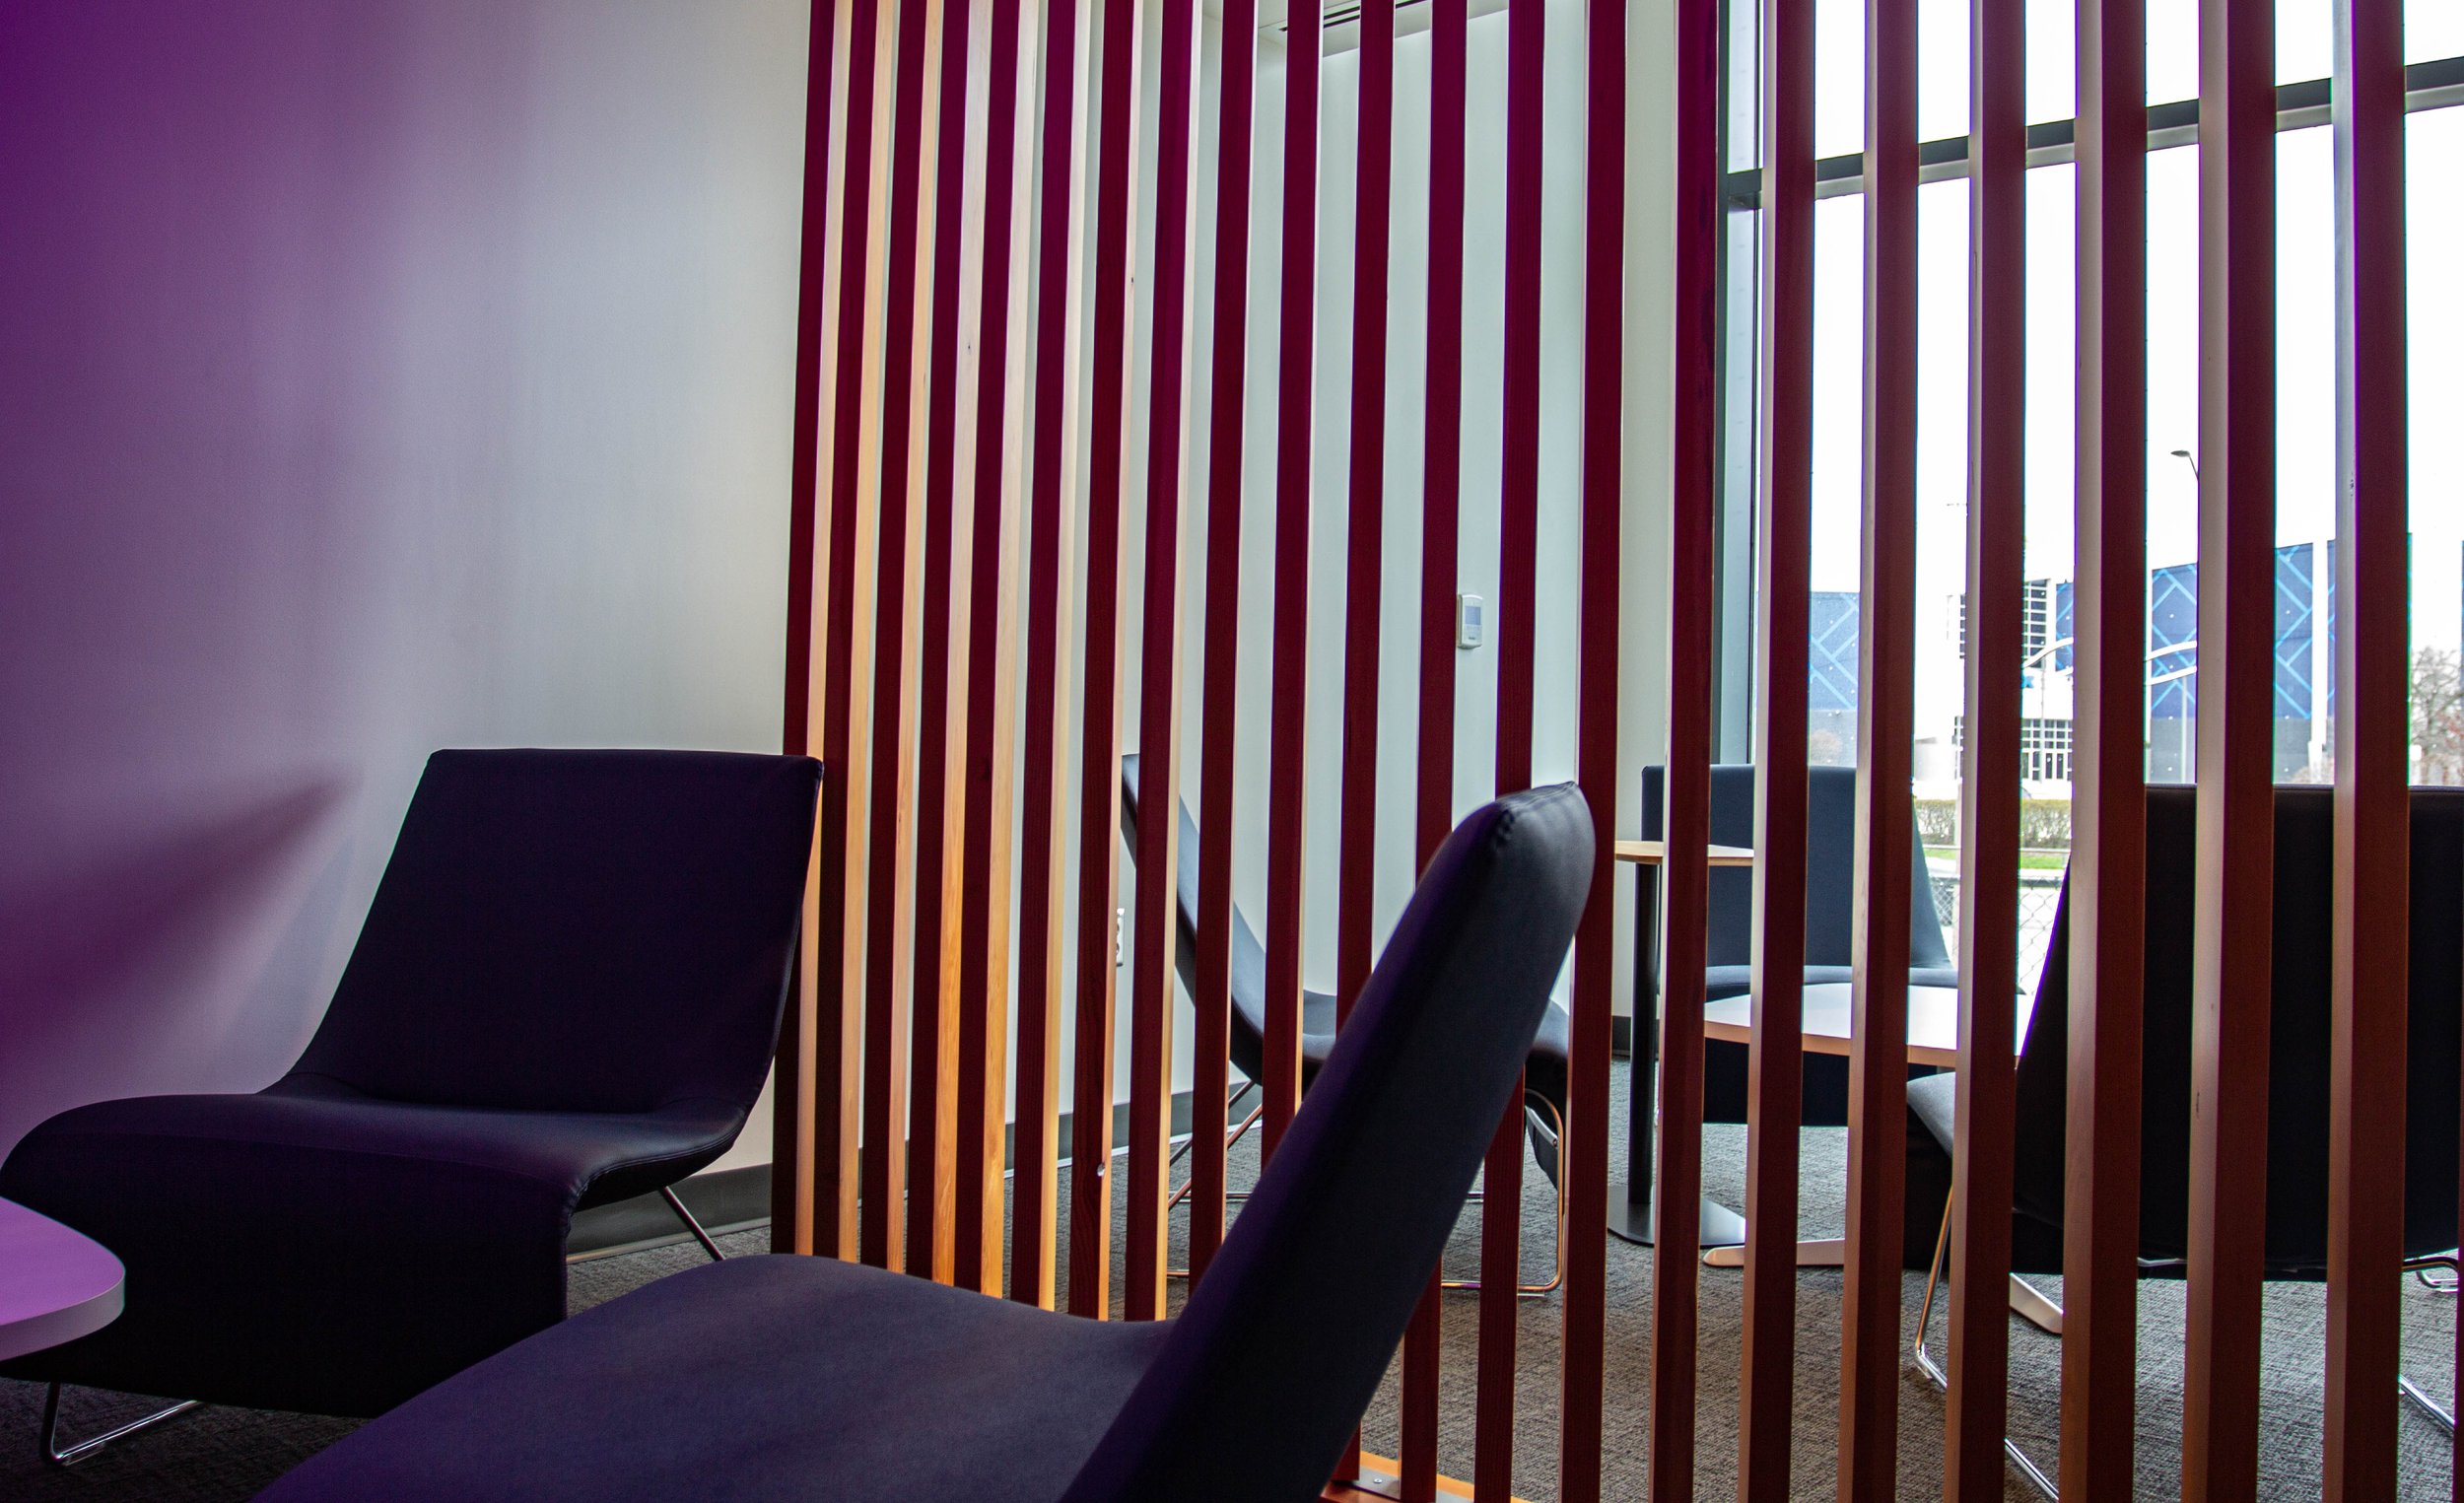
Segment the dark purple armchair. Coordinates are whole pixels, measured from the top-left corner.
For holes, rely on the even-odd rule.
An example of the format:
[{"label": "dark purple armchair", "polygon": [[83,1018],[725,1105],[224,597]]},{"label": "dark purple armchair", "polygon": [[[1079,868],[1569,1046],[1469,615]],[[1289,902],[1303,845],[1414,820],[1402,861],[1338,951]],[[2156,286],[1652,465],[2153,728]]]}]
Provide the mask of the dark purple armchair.
[{"label": "dark purple armchair", "polygon": [[574,1318],[442,1384],[304,1464],[263,1495],[268,1500],[647,1500],[690,1497],[938,1500],[1294,1500],[1316,1497],[1376,1388],[1441,1250],[1511,1093],[1586,897],[1594,857],[1591,816],[1579,792],[1566,786],[1515,795],[1472,814],[1436,855],[1276,1156],[1183,1313],[1164,1324],[1086,1321],[862,1265],[801,1256],[743,1259],[690,1269]]},{"label": "dark purple armchair", "polygon": [[808,758],[649,751],[440,751],[430,759],[349,964],[319,1029],[293,1070],[258,1094],[159,1096],[103,1102],[62,1113],[36,1127],[0,1166],[0,1194],[96,1237],[127,1266],[125,1315],[97,1334],[7,1365],[7,1375],[262,1407],[372,1415],[565,1317],[565,1236],[575,1210],[665,1188],[712,1163],[734,1141],[764,1081],[790,974],[820,771]]}]

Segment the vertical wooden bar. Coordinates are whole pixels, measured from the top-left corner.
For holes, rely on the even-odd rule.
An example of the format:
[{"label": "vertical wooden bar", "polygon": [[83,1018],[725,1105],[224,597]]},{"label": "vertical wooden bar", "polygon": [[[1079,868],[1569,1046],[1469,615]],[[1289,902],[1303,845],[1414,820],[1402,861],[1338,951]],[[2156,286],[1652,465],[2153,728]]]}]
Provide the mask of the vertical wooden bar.
[{"label": "vertical wooden bar", "polygon": [[1212,730],[1200,761],[1199,819],[1200,845],[1193,1099],[1191,1263],[1193,1278],[1202,1275],[1223,1241],[1226,1196],[1226,1148],[1214,1105],[1228,1098],[1233,829],[1235,798],[1234,727],[1239,710],[1240,561],[1246,426],[1249,247],[1258,21],[1256,0],[1226,0],[1222,16],[1209,437],[1204,646],[1203,721]]},{"label": "vertical wooden bar", "polygon": [[[966,739],[963,786],[956,1000],[960,1012],[951,1281],[988,1293],[999,1293],[1006,1104],[1003,1067],[1007,1026],[1019,512],[1024,403],[1010,398],[1023,385],[1024,326],[1010,311],[1026,292],[1026,257],[1019,253],[1015,224],[1019,192],[1030,180],[1030,158],[1019,150],[1022,86],[1030,75],[1034,49],[1022,45],[1022,0],[991,0],[973,485],[965,676]],[[1017,1155],[1021,1206],[1034,1198],[1048,1228],[1056,1175],[1049,1123],[1041,1117],[1031,1133],[1022,1093]],[[1021,1278],[1039,1303],[1051,1303],[1050,1253],[1018,1263]]]},{"label": "vertical wooden bar", "polygon": [[[1524,789],[1531,782],[1539,451],[1544,74],[1546,26],[1544,0],[1515,0],[1508,6],[1503,412],[1500,487],[1500,570],[1496,591],[1498,660],[1494,787],[1501,793]],[[1475,1433],[1475,1481],[1487,1467],[1487,1497],[1505,1498],[1510,1487],[1519,1318],[1514,1285],[1519,1271],[1525,1140],[1523,1093],[1516,1091],[1497,1127],[1484,1161],[1480,1235],[1481,1270],[1477,1413],[1487,1416],[1486,1444]]]},{"label": "vertical wooden bar", "polygon": [[1745,1257],[1740,1498],[1746,1503],[1778,1503],[1789,1496],[1793,1397],[1806,887],[1814,221],[1814,7],[1811,0],[1764,0],[1761,507],[1757,568],[1755,916],[1748,1064],[1747,1229]]},{"label": "vertical wooden bar", "polygon": [[2146,145],[2144,0],[2080,0],[2078,78],[2078,420],[2074,835],[2071,870],[2070,1046],[2064,1250],[2064,1326],[2059,1485],[2066,1497],[2129,1497],[2134,1483],[2139,1128],[2145,894],[2146,405],[2145,342]]},{"label": "vertical wooden bar", "polygon": [[913,1179],[905,1206],[906,1267],[945,1283],[952,1278],[961,997],[957,994],[956,932],[961,906],[964,767],[964,740],[952,731],[953,705],[964,715],[967,663],[954,647],[966,634],[968,595],[951,590],[962,518],[956,510],[957,395],[968,355],[961,342],[961,293],[971,195],[965,161],[971,4],[959,3],[942,11],[935,126],[929,332],[921,378],[928,383],[923,449],[923,569],[918,643],[917,779],[914,805],[914,933],[910,965],[912,1078],[909,1137]]},{"label": "vertical wooden bar", "polygon": [[1300,1095],[1301,967],[1305,914],[1304,828],[1315,297],[1322,0],[1297,0],[1290,9],[1287,37],[1274,558],[1267,809],[1267,925],[1264,997],[1266,1014],[1263,1153],[1271,1157],[1297,1109]]},{"label": "vertical wooden bar", "polygon": [[1057,1141],[1063,838],[1060,823],[1068,800],[1062,758],[1070,692],[1067,655],[1074,529],[1074,453],[1080,255],[1077,224],[1084,186],[1082,147],[1087,119],[1077,78],[1084,61],[1078,0],[1051,0],[1045,5],[1036,307],[1032,384],[1033,430],[1029,494],[1030,529],[1024,620],[1026,663],[1023,728],[1016,1087],[1018,1193],[1011,1215],[1011,1296],[1049,1308],[1055,1303]]},{"label": "vertical wooden bar", "polygon": [[1916,0],[1867,0],[1866,21],[1864,459],[1858,687],[1858,752],[1847,1203],[1837,1493],[1844,1503],[1878,1503],[1897,1497],[1897,1435],[1904,1223],[1909,917],[1918,860],[1911,848],[1918,338],[1918,20]]},{"label": "vertical wooden bar", "polygon": [[[1712,761],[1716,521],[1719,476],[1719,255],[1724,224],[1719,0],[1677,0],[1675,9],[1674,421],[1670,527],[1670,608],[1664,830],[1664,944],[1649,1413],[1650,1496],[1668,1503],[1690,1503],[1694,1490],[1703,1094],[1702,1019],[1707,954],[1710,765]],[[1635,1039],[1633,1068],[1646,1068],[1648,1039]]]},{"label": "vertical wooden bar", "polygon": [[877,257],[875,180],[884,176],[879,157],[876,78],[881,52],[880,0],[853,0],[851,10],[838,319],[826,652],[823,689],[823,762],[840,773],[825,777],[820,810],[814,1087],[816,1098],[812,1241],[816,1250],[851,1259],[857,1254],[858,1146],[861,1139],[864,958],[861,940],[864,900],[856,877],[864,862],[864,840],[854,827],[853,810],[863,806],[870,769],[856,724],[856,666],[872,661],[874,581],[862,567],[873,550],[878,499],[868,461],[877,460],[877,431],[863,422],[867,384],[880,378],[868,356],[866,297]]},{"label": "vertical wooden bar", "polygon": [[2182,1475],[2184,1503],[2218,1503],[2257,1495],[2261,1295],[2266,1223],[2268,1084],[2272,982],[2276,554],[2275,456],[2275,21],[2273,0],[2201,0],[2199,638],[2197,719],[2198,845],[2194,925],[2191,1157]]},{"label": "vertical wooden bar", "polygon": [[[1176,976],[1182,581],[1182,504],[1187,472],[1189,331],[1195,285],[1195,196],[1192,186],[1198,35],[1198,0],[1163,0],[1158,116],[1154,292],[1149,393],[1139,717],[1142,809],[1152,812],[1138,822],[1137,885],[1131,950],[1131,1091],[1125,1312],[1132,1321],[1163,1318],[1173,1062],[1171,1029],[1178,985]],[[1192,1133],[1212,1130],[1193,1097]]]},{"label": "vertical wooden bar", "polygon": [[[1080,774],[1075,1057],[1072,1064],[1071,1313],[1101,1319],[1109,1312],[1114,1051],[1120,797],[1121,533],[1129,374],[1133,359],[1131,279],[1134,273],[1139,0],[1103,0],[1099,11],[1098,110],[1094,245],[1094,345],[1089,355],[1091,411]],[[1172,824],[1175,811],[1166,804],[1161,822]]]},{"label": "vertical wooden bar", "polygon": [[2408,469],[2403,20],[2398,0],[2340,0],[2337,8],[2334,122],[2337,168],[2339,484],[2337,588],[2338,717],[2325,1448],[2325,1496],[2334,1503],[2394,1496],[2408,998],[2409,825],[2407,779]]},{"label": "vertical wooden bar", "polygon": [[1619,783],[1621,537],[1626,178],[1626,0],[1590,0],[1587,9],[1581,419],[1581,529],[1577,767],[1594,825],[1595,863],[1574,951],[1569,1109],[1558,1168],[1571,1230],[1567,1233],[1561,1416],[1560,1497],[1584,1503],[1601,1496],[1606,1366],[1606,1273],[1609,1087],[1614,967],[1614,851]]},{"label": "vertical wooden bar", "polygon": [[[823,372],[823,327],[833,254],[827,224],[836,0],[813,0],[809,7],[807,88],[791,438],[789,570],[782,748],[787,755],[805,755],[818,740],[813,713],[814,596],[826,561],[816,556]],[[813,1252],[813,1184],[816,1080],[813,1059],[817,989],[811,971],[817,926],[814,873],[808,877],[795,987],[785,1010],[776,1059],[772,1183],[773,1251]],[[839,771],[825,768],[825,780],[838,779]]]},{"label": "vertical wooden bar", "polygon": [[920,378],[916,322],[921,239],[930,233],[919,210],[930,89],[928,63],[935,9],[929,0],[899,0],[893,87],[888,222],[884,245],[888,260],[881,340],[878,616],[868,668],[872,677],[870,828],[864,986],[864,1101],[859,1252],[863,1262],[895,1269],[904,1265],[911,991],[902,951],[912,925],[914,707],[906,649],[916,608],[920,510],[911,505],[921,450],[916,444],[915,393]]},{"label": "vertical wooden bar", "polygon": [[1968,509],[1966,539],[1966,731],[1963,746],[1959,915],[1961,1009],[1955,1095],[1948,1408],[1943,1492],[1959,1503],[2000,1503],[2005,1491],[2014,1115],[2020,696],[2024,647],[2025,179],[2025,0],[1971,0]]}]

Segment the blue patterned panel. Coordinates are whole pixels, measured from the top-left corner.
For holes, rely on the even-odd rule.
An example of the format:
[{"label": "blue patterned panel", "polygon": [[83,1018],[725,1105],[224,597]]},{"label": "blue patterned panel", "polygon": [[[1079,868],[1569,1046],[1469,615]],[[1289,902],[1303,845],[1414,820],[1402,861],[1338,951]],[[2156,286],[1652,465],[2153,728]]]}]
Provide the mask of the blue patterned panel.
[{"label": "blue patterned panel", "polygon": [[[2195,671],[2198,623],[2196,565],[2186,564],[2154,571],[2150,578],[2149,677],[2151,684],[2150,718],[2183,720],[2196,718],[2195,676]],[[2155,681],[2179,672],[2184,675],[2159,684]]]},{"label": "blue patterned panel", "polygon": [[1811,597],[1809,711],[1854,712],[1858,706],[1858,667],[1859,594],[1855,591],[1813,591]]},{"label": "blue patterned panel", "polygon": [[2275,717],[2280,719],[2306,720],[2312,717],[2313,587],[2311,544],[2294,544],[2277,550],[2275,574]]},{"label": "blue patterned panel", "polygon": [[2054,584],[2054,617],[2053,634],[2057,646],[2052,660],[2052,666],[2057,671],[2066,673],[2072,671],[2074,664],[2074,582],[2062,580]]}]

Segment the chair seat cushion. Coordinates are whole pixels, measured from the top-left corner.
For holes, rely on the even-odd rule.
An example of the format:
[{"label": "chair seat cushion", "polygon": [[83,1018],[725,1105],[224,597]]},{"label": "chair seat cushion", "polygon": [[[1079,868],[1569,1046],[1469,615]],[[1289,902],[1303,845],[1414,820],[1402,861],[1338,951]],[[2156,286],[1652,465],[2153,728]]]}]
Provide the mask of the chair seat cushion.
[{"label": "chair seat cushion", "polygon": [[137,1097],[75,1109],[38,1126],[0,1166],[0,1194],[79,1229],[113,1251],[127,1267],[125,1314],[103,1332],[9,1365],[9,1374],[269,1408],[371,1415],[564,1316],[564,1244],[574,1209],[681,1178],[725,1150],[742,1114],[720,1103],[629,1116],[495,1111],[383,1102],[314,1077],[293,1077],[262,1094]]},{"label": "chair seat cushion", "polygon": [[423,1394],[294,1470],[263,1495],[265,1503],[532,1500],[812,1499],[821,1478],[833,1500],[1055,1499],[1061,1494],[1162,1344],[1167,1325],[1084,1321],[828,1258],[744,1257],[681,1272],[583,1314]]},{"label": "chair seat cushion", "polygon": [[1946,1072],[1910,1081],[1907,1090],[1907,1103],[1910,1111],[1927,1131],[1946,1152],[1951,1151],[1955,1141],[1955,1108],[1957,1075]]}]

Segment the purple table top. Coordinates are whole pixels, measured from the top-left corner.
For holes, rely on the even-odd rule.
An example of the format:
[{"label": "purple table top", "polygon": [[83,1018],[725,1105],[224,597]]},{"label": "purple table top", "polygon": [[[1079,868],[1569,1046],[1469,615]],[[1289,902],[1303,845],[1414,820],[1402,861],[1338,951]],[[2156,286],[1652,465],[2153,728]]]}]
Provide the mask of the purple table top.
[{"label": "purple table top", "polygon": [[108,1325],[122,1310],[123,1268],[112,1254],[79,1232],[4,1198],[0,1198],[0,1359],[8,1359],[76,1339]]}]

